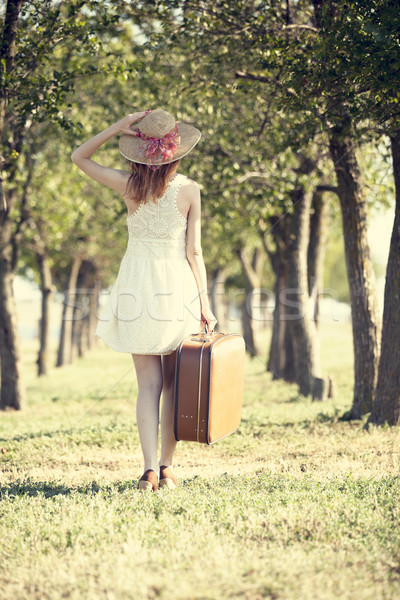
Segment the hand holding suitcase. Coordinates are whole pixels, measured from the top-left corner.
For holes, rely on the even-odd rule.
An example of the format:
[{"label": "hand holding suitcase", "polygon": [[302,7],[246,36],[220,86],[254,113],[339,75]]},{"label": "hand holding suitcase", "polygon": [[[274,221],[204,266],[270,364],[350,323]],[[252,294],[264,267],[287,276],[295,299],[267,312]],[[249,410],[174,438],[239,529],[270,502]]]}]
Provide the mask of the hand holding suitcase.
[{"label": "hand holding suitcase", "polygon": [[206,325],[205,332],[190,335],[182,341],[177,350],[175,372],[174,434],[176,439],[211,444],[235,432],[240,425],[244,382],[245,344],[242,334],[234,333],[229,334],[208,332]]}]

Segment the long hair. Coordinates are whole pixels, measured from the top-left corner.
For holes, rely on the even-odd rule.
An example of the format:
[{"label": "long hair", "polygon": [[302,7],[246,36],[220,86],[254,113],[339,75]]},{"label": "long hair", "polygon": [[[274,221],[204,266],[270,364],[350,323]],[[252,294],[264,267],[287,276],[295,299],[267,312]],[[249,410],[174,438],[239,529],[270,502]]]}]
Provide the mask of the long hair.
[{"label": "long hair", "polygon": [[167,187],[169,178],[177,168],[180,161],[180,158],[174,162],[162,165],[156,170],[150,169],[147,165],[128,161],[131,166],[131,174],[128,180],[126,188],[125,195],[138,202],[142,201],[147,203],[150,197],[155,203],[157,198],[163,195]]}]

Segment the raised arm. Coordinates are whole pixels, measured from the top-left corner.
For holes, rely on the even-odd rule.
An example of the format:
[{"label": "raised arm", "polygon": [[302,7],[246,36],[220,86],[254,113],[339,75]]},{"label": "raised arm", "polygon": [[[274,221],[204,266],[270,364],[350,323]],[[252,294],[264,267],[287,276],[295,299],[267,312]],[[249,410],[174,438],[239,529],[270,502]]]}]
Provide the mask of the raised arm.
[{"label": "raised arm", "polygon": [[125,117],[85,142],[72,153],[71,160],[85,173],[94,180],[118,192],[123,196],[125,192],[127,183],[129,176],[128,172],[108,167],[104,167],[91,159],[92,156],[98,148],[115,135],[124,133],[134,135],[129,126],[144,116],[147,112],[136,112]]},{"label": "raised arm", "polygon": [[201,241],[201,199],[200,190],[198,184],[193,181],[183,189],[190,203],[188,215],[187,226],[186,255],[196,280],[201,305],[202,321],[206,323],[211,330],[216,324],[216,319],[211,310],[208,297],[206,268],[203,259]]}]

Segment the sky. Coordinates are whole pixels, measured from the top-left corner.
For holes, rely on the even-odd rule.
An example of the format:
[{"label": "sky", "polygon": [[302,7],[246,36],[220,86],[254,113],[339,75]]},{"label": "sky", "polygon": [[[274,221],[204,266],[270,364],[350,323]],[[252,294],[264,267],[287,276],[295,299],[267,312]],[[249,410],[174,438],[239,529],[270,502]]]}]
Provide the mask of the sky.
[{"label": "sky", "polygon": [[394,208],[391,208],[383,214],[375,214],[371,215],[368,230],[368,234],[371,252],[376,261],[386,265],[389,251],[390,241],[394,218]]},{"label": "sky", "polygon": [[391,235],[393,227],[394,217],[394,208],[390,208],[383,214],[378,213],[376,214],[370,215],[370,221],[368,229],[368,233],[371,255],[374,261],[384,266],[384,274],[377,279],[376,285],[377,289],[378,301],[381,313],[383,310],[385,275],[389,251]]}]

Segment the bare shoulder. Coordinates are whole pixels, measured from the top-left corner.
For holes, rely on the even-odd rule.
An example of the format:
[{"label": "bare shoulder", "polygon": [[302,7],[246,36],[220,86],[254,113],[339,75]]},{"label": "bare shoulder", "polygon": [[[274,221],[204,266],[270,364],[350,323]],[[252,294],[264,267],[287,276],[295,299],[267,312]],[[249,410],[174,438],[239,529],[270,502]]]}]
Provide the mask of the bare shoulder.
[{"label": "bare shoulder", "polygon": [[189,202],[191,203],[195,201],[199,201],[200,197],[200,187],[198,183],[188,177],[186,177],[182,184],[181,188],[182,192],[182,196]]},{"label": "bare shoulder", "polygon": [[119,170],[120,178],[122,185],[121,195],[124,199],[125,201],[126,197],[127,188],[126,190],[126,188],[129,180],[132,174],[126,171]]},{"label": "bare shoulder", "polygon": [[195,207],[200,207],[200,188],[198,184],[193,180],[187,177],[185,177],[181,184],[177,199],[177,205],[178,209],[184,217],[188,217],[189,213],[192,214],[193,210],[191,211],[192,207],[197,206]]}]

